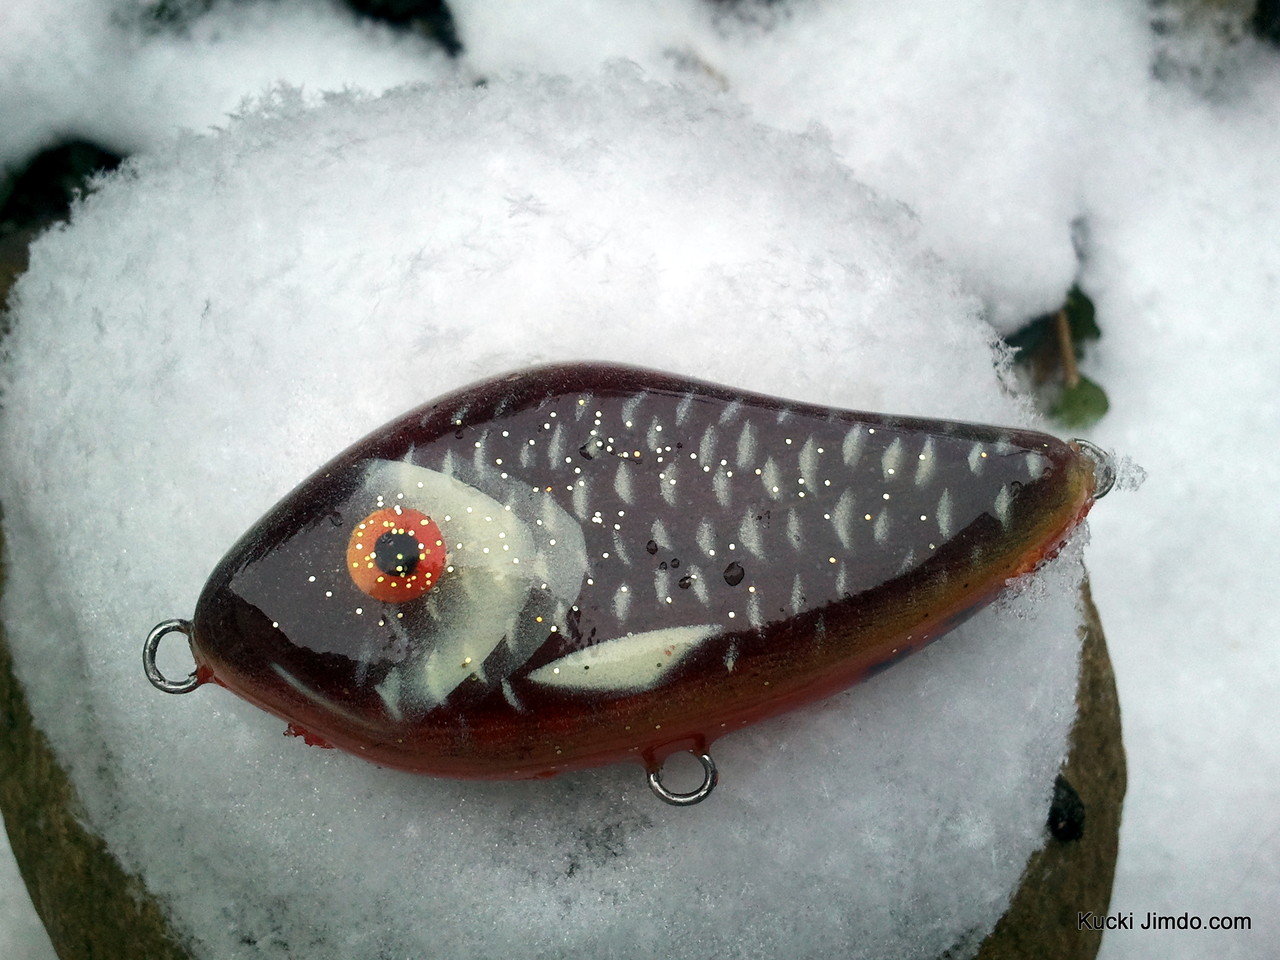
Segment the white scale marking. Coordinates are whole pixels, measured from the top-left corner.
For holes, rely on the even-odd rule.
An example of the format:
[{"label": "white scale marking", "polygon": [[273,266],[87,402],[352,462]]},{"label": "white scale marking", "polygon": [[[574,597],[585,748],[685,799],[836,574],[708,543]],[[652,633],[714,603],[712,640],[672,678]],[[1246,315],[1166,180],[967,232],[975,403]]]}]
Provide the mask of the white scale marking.
[{"label": "white scale marking", "polygon": [[713,476],[713,491],[716,497],[718,504],[723,508],[728,508],[731,496],[731,489],[729,480],[724,473],[717,472]]},{"label": "white scale marking", "polygon": [[383,702],[389,714],[397,721],[403,719],[403,712],[399,705],[401,680],[402,674],[400,670],[393,669],[388,672],[383,681],[374,686],[375,691]]},{"label": "white scale marking", "polygon": [[582,479],[573,481],[572,490],[572,507],[578,518],[582,520],[587,520],[589,516],[589,506],[588,487],[586,481]]},{"label": "white scale marking", "polygon": [[620,499],[628,505],[634,505],[634,494],[631,475],[632,469],[630,464],[624,461],[618,461],[614,481],[614,489]]},{"label": "white scale marking", "polygon": [[709,426],[704,432],[699,442],[698,457],[700,461],[706,464],[714,463],[714,455],[717,436],[715,426]]},{"label": "white scale marking", "polygon": [[842,598],[848,594],[848,574],[847,565],[842,562],[838,564],[835,586],[836,594]]},{"label": "white scale marking", "polygon": [[652,525],[651,532],[651,537],[660,548],[668,551],[672,549],[672,542],[663,523],[660,519],[655,519]]},{"label": "white scale marking", "polygon": [[526,709],[517,697],[512,688],[509,681],[505,679],[501,681],[501,688],[505,699],[512,708],[522,713],[526,712]]},{"label": "white scale marking", "polygon": [[631,594],[626,584],[622,584],[619,589],[614,594],[613,606],[615,616],[620,623],[625,623],[629,610]]},{"label": "white scale marking", "polygon": [[673,462],[667,465],[659,480],[661,496],[668,505],[675,506],[677,502],[677,464]]},{"label": "white scale marking", "polygon": [[1007,529],[1010,522],[1010,509],[1012,501],[1012,497],[1008,486],[1003,486],[994,501],[994,508],[997,516],[1003,528]]},{"label": "white scale marking", "polygon": [[456,471],[454,456],[452,449],[447,449],[441,463],[439,472],[447,477],[453,477]]},{"label": "white scale marking", "polygon": [[564,429],[562,424],[556,423],[548,445],[548,462],[552,469],[560,465],[565,454]]},{"label": "white scale marking", "polygon": [[632,562],[623,539],[618,531],[614,531],[613,535],[614,555],[621,560],[624,565],[630,566]]},{"label": "white scale marking", "polygon": [[792,510],[788,512],[787,521],[787,535],[794,549],[799,552],[803,550],[803,537],[798,512],[797,510]]},{"label": "white scale marking", "polygon": [[520,451],[518,459],[521,467],[527,469],[532,466],[536,449],[534,444],[526,442],[521,444]]},{"label": "white scale marking", "polygon": [[562,632],[566,632],[563,625],[570,608],[569,605],[562,600],[557,600],[551,622],[557,625],[557,629]]},{"label": "white scale marking", "polygon": [[901,438],[896,436],[883,453],[881,461],[883,476],[886,480],[897,473],[900,467],[903,449]]},{"label": "white scale marking", "polygon": [[741,411],[742,407],[742,401],[735,399],[728,403],[722,411],[719,421],[722,424],[726,424],[737,418]]},{"label": "white scale marking", "polygon": [[693,404],[694,398],[693,393],[686,393],[682,398],[677,407],[675,415],[675,422],[677,426],[682,425],[687,418]]},{"label": "white scale marking", "polygon": [[793,579],[791,599],[791,606],[794,614],[799,614],[803,608],[804,604],[804,596],[803,585],[799,574],[797,573]]},{"label": "white scale marking", "polygon": [[850,467],[855,466],[860,457],[864,439],[864,435],[861,427],[855,426],[848,431],[842,445],[842,457],[846,465]]},{"label": "white scale marking", "polygon": [[592,394],[583,394],[578,398],[575,413],[575,420],[578,421],[582,420],[584,416],[590,416],[594,411],[594,402]]},{"label": "white scale marking", "polygon": [[748,617],[753,627],[759,629],[764,626],[764,619],[762,614],[760,601],[758,593],[752,593],[748,595]]},{"label": "white scale marking", "polygon": [[722,631],[717,624],[706,624],[661,629],[615,638],[568,654],[531,672],[527,678],[533,682],[561,689],[603,691],[633,691],[650,689],[659,685],[695,647]]},{"label": "white scale marking", "polygon": [[494,407],[494,414],[495,418],[504,416],[514,400],[514,394],[508,393],[500,397]]},{"label": "white scale marking", "polygon": [[760,530],[760,525],[753,513],[748,512],[740,524],[738,535],[739,542],[758,558],[763,559],[763,545]]},{"label": "white scale marking", "polygon": [[650,422],[646,437],[647,446],[651,450],[660,450],[662,443],[662,433],[661,424],[656,417]]},{"label": "white scale marking", "polygon": [[483,471],[487,471],[489,467],[487,454],[490,431],[488,428],[482,431],[478,440],[473,443],[473,463],[477,470]]},{"label": "white scale marking", "polygon": [[666,598],[670,596],[672,588],[670,570],[659,567],[654,569],[654,586],[656,603],[663,604]]},{"label": "white scale marking", "polygon": [[855,517],[854,508],[854,495],[850,489],[846,489],[839,499],[836,506],[831,515],[832,523],[844,549],[850,550],[852,546],[852,534]]},{"label": "white scale marking", "polygon": [[692,565],[685,574],[691,578],[693,591],[701,603],[705,606],[709,605],[710,601],[710,597],[705,578],[700,567]]},{"label": "white scale marking", "polygon": [[772,457],[768,457],[761,471],[761,478],[766,497],[777,499],[781,493],[780,484],[781,480],[779,468]]},{"label": "white scale marking", "polygon": [[622,422],[634,421],[640,405],[642,401],[648,394],[642,392],[636,394],[627,400],[622,406],[620,411]]},{"label": "white scale marking", "polygon": [[[540,518],[542,521],[541,528],[544,538],[554,535],[556,525],[564,519],[568,519],[565,513],[552,496],[546,495],[541,498]],[[577,529],[582,530],[578,524],[573,524]]]},{"label": "white scale marking", "polygon": [[874,523],[873,534],[875,541],[880,544],[884,544],[888,540],[890,523],[887,509],[882,509],[879,513]]},{"label": "white scale marking", "polygon": [[949,489],[944,489],[935,510],[940,535],[943,540],[949,539],[953,532],[952,507],[952,500]]},{"label": "white scale marking", "polygon": [[919,455],[914,481],[917,487],[924,487],[933,479],[936,463],[933,440],[931,437],[926,439],[925,443]]},{"label": "white scale marking", "polygon": [[1030,452],[1026,458],[1026,463],[1029,476],[1032,481],[1039,480],[1048,468],[1049,462],[1047,458],[1036,452]]},{"label": "white scale marking", "polygon": [[714,554],[716,540],[713,528],[709,520],[704,519],[699,526],[696,535],[696,541],[703,554],[709,556]]},{"label": "white scale marking", "polygon": [[799,465],[800,475],[808,486],[816,486],[818,482],[818,461],[817,444],[811,436],[802,447],[799,456]]},{"label": "white scale marking", "polygon": [[756,450],[756,443],[754,427],[748,420],[744,425],[738,439],[736,458],[736,462],[739,467],[746,468],[754,461]]},{"label": "white scale marking", "polygon": [[736,663],[738,655],[737,642],[731,643],[724,657],[724,663],[728,672],[732,672]]},{"label": "white scale marking", "polygon": [[[902,562],[899,566],[897,571],[897,575],[903,574],[912,568],[915,562],[915,553],[914,548],[909,548]],[[945,570],[942,574],[945,575]]]},{"label": "white scale marking", "polygon": [[968,462],[971,472],[976,475],[981,473],[986,458],[984,457],[985,449],[983,444],[979,443],[975,443],[971,448],[968,457]]}]

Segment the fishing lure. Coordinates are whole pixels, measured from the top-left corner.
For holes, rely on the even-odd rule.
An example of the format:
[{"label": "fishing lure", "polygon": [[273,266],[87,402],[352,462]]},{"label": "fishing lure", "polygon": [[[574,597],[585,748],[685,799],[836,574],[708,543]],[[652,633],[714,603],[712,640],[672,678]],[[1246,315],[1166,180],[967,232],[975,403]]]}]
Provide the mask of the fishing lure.
[{"label": "fishing lure", "polygon": [[[390,767],[459,778],[531,778],[632,758],[645,764],[649,785],[662,800],[683,806],[705,799],[718,780],[707,746],[724,733],[847,688],[943,635],[1056,552],[1113,480],[1108,458],[1093,445],[1023,430],[827,409],[619,365],[563,364],[514,373],[444,396],[386,425],[318,470],[249,530],[211,573],[191,620],[165,620],[147,638],[143,657],[148,678],[163,691],[182,694],[212,680],[289,722],[287,731]],[[197,667],[186,680],[167,680],[155,663],[161,639],[172,631],[187,636]],[[697,755],[705,775],[697,790],[677,794],[661,783],[663,759],[683,750]]]}]

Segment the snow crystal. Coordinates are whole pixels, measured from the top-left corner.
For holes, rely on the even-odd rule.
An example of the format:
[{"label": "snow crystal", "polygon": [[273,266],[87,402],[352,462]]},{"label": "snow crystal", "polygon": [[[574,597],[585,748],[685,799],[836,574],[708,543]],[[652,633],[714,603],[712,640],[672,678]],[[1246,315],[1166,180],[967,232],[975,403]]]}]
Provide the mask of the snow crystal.
[{"label": "snow crystal", "polygon": [[190,612],[204,576],[239,533],[317,464],[396,413],[475,378],[549,359],[612,358],[820,403],[992,421],[1026,422],[1025,410],[1004,392],[979,307],[929,253],[904,208],[863,188],[835,158],[827,138],[756,127],[731,100],[655,85],[618,66],[583,83],[553,78],[331,96],[317,108],[282,90],[218,134],[184,137],[131,161],[77,208],[71,225],[43,236],[14,292],[0,437],[9,574],[2,612],[36,718],[69,768],[91,821],[130,870],[138,870],[203,956],[358,956],[932,956],[981,936],[1002,912],[1029,854],[1043,842],[1047,802],[1073,713],[1079,562],[1066,557],[1042,573],[1046,586],[985,612],[952,636],[853,691],[716,742],[722,785],[701,807],[677,811],[654,801],[637,766],[608,767],[542,782],[463,783],[391,772],[281,736],[280,722],[216,688],[178,699],[153,691],[139,671],[140,640],[155,621]]}]

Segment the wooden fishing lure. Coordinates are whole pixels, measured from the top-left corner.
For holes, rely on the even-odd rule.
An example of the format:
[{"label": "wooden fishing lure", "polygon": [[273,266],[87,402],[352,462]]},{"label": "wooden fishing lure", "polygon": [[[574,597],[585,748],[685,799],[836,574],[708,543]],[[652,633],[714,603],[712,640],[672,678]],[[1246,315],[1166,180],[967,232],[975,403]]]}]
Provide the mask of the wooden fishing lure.
[{"label": "wooden fishing lure", "polygon": [[[1092,445],[1023,430],[826,409],[617,365],[565,364],[511,374],[447,395],[392,422],[325,465],[264,516],[222,559],[202,591],[193,621],[165,621],[148,636],[144,657],[148,677],[163,690],[183,693],[212,680],[289,722],[289,731],[394,768],[462,778],[529,778],[632,758],[642,761],[654,791],[668,803],[697,803],[717,782],[708,746],[716,737],[857,683],[947,632],[1058,550],[1110,482],[1108,460]],[[197,667],[184,682],[164,679],[154,661],[160,641],[169,631],[187,634]],[[698,791],[675,794],[660,783],[663,758],[683,750],[699,756],[706,775]]]}]

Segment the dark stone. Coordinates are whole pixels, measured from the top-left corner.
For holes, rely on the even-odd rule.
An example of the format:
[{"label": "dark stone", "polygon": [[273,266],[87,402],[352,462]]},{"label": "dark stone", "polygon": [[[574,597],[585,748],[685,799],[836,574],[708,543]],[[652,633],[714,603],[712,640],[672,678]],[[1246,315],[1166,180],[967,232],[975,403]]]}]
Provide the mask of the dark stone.
[{"label": "dark stone", "polygon": [[1054,795],[1050,808],[1047,827],[1055,839],[1066,842],[1077,840],[1083,836],[1086,812],[1082,801],[1072,785],[1060,774],[1055,780]]}]

